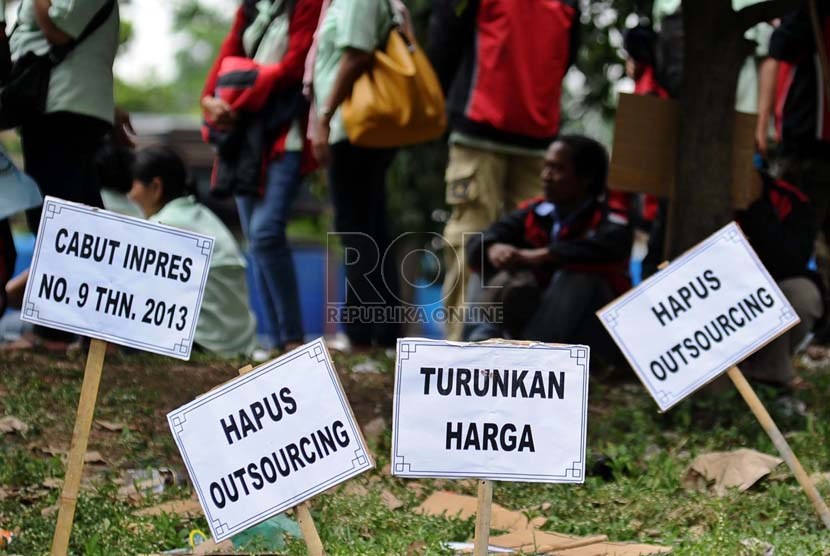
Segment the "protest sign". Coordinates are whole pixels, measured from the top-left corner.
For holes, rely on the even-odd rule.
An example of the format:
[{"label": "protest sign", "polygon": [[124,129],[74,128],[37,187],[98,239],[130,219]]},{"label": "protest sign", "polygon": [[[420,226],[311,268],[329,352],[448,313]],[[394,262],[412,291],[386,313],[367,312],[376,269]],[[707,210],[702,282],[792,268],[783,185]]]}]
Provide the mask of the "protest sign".
[{"label": "protest sign", "polygon": [[773,279],[763,266],[737,225],[730,223],[637,288],[603,308],[598,315],[661,410],[665,411],[799,322],[799,318]]},{"label": "protest sign", "polygon": [[318,339],[251,371],[168,414],[168,422],[200,501],[214,538],[221,541],[286,510],[374,466],[323,341]]},{"label": "protest sign", "polygon": [[189,359],[213,246],[213,238],[191,232],[48,197],[45,201],[29,278],[25,292],[21,320],[180,359]]},{"label": "protest sign", "polygon": [[584,479],[589,357],[589,347],[582,346],[500,343],[468,344],[409,338],[398,340],[393,421],[392,474],[403,477],[473,477],[497,480],[560,483],[581,483]]},{"label": "protest sign", "polygon": [[585,473],[589,359],[590,351],[587,346],[498,341],[479,343],[462,343],[412,338],[398,339],[393,413],[392,475],[414,478],[451,478],[474,477],[479,478],[474,555],[481,556],[488,554],[493,480],[559,483],[583,483]]},{"label": "protest sign", "polygon": [[108,342],[182,359],[189,359],[214,242],[213,238],[46,196],[23,302],[21,320],[92,338],[87,359],[51,550],[52,556],[62,556],[67,553],[89,436]]},{"label": "protest sign", "polygon": [[778,450],[812,503],[825,526],[830,529],[830,511],[785,438],[736,364],[800,322],[799,317],[763,265],[736,223],[732,222],[696,246],[635,289],[600,310],[597,314],[661,410],[665,411],[725,371]]}]

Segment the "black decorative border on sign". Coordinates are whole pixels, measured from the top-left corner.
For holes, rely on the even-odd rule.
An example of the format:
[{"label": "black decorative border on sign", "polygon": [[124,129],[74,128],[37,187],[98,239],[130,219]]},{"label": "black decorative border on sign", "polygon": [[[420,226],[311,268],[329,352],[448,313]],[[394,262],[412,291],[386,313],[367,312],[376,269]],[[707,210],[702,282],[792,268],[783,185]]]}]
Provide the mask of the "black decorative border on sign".
[{"label": "black decorative border on sign", "polygon": [[724,359],[694,382],[673,395],[659,388],[659,384],[653,383],[646,369],[642,369],[637,363],[629,348],[616,331],[618,323],[617,313],[626,305],[645,293],[649,288],[638,287],[625,296],[611,311],[606,312],[602,316],[608,330],[643,384],[651,392],[661,411],[666,411],[734,365],[746,358],[798,322],[798,318],[785,296],[751,247],[738,226],[734,222],[729,224],[703,242],[695,249],[678,258],[673,264],[648,279],[647,283],[654,285],[665,279],[691,261],[722,241],[741,245],[746,251],[759,271],[766,277],[768,285],[777,296],[777,301],[783,304],[779,317],[779,322],[782,326],[769,332],[754,342],[745,346],[739,353]]},{"label": "black decorative border on sign", "polygon": [[[302,349],[293,352],[285,357],[256,369],[168,414],[168,422],[214,536],[216,541],[221,541],[307,500],[371,468],[372,464],[362,436],[356,428],[349,404],[337,378],[336,371],[332,363],[326,356],[323,340],[319,338]],[[350,431],[358,446],[351,461],[352,468],[313,486],[280,504],[276,504],[265,510],[234,525],[230,525],[214,517],[210,512],[209,495],[195,477],[189,456],[179,437],[187,420],[188,413],[268,373],[277,372],[286,364],[304,357],[325,365],[328,376],[337,394]]]},{"label": "black decorative border on sign", "polygon": [[27,295],[23,303],[22,320],[77,334],[95,338],[141,350],[185,360],[189,360],[209,269],[210,257],[215,239],[200,234],[157,224],[151,224],[143,220],[63,201],[58,202],[48,197],[44,205],[31,268],[31,276],[36,275],[40,254],[40,247],[47,221],[61,214],[63,210],[88,214],[101,218],[169,234],[194,240],[205,258],[204,270],[196,302],[196,309],[186,336],[172,340],[172,347],[165,347],[111,334],[81,326],[74,326],[41,317],[36,305],[29,298],[34,290],[34,286],[28,288]]},{"label": "black decorative border on sign", "polygon": [[[560,474],[496,473],[482,473],[473,475],[477,478],[526,482],[571,483],[584,483],[584,469],[587,438],[587,416],[589,373],[589,352],[586,346],[577,346],[536,344],[529,346],[516,346],[504,345],[499,347],[527,350],[569,351],[570,358],[576,360],[576,366],[582,368],[583,380],[581,423],[580,430],[581,458],[575,461]],[[451,472],[443,470],[412,470],[412,464],[406,461],[406,456],[399,455],[398,442],[400,393],[400,380],[402,369],[402,362],[408,360],[412,354],[416,353],[419,346],[444,347],[457,348],[452,344],[436,340],[416,339],[418,340],[399,339],[398,343],[393,415],[393,431],[392,474],[410,478],[467,478],[472,476],[469,472]],[[465,349],[492,348],[493,344],[471,344],[463,346]]]}]

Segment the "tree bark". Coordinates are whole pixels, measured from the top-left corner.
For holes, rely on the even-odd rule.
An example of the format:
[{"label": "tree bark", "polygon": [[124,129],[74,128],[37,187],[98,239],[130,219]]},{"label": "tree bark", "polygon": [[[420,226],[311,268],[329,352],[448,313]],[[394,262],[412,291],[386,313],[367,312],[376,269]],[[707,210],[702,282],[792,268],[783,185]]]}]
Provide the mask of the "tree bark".
[{"label": "tree bark", "polygon": [[733,219],[730,190],[735,94],[738,73],[744,60],[751,51],[729,0],[684,0],[682,5],[684,24],[684,72],[679,101],[679,127],[675,187],[670,212],[667,243],[669,256],[674,258]]},{"label": "tree bark", "polygon": [[735,96],[738,74],[745,58],[751,54],[753,45],[742,37],[746,29],[760,22],[779,16],[796,7],[800,0],[770,0],[745,7],[737,13],[732,10],[730,0],[682,0],[684,27],[684,75],[679,100],[679,128],[675,186],[667,231],[667,256],[674,258],[733,219],[731,195],[731,161]]}]

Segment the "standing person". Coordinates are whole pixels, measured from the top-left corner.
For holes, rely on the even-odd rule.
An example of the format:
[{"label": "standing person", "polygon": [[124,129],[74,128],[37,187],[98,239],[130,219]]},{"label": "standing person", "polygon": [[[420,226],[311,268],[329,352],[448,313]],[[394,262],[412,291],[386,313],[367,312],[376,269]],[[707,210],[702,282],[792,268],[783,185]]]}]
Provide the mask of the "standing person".
[{"label": "standing person", "polygon": [[[286,235],[286,228],[293,204],[300,190],[304,173],[311,169],[310,152],[304,133],[307,116],[301,93],[304,62],[312,42],[323,0],[281,0],[261,1],[245,0],[237,11],[235,20],[208,75],[202,95],[201,105],[207,125],[206,138],[220,147],[213,178],[213,190],[235,195],[244,235],[248,241],[253,274],[272,333],[271,345],[279,349],[291,349],[302,343],[304,335],[295,267]],[[239,76],[251,78],[242,83]]]},{"label": "standing person", "polygon": [[128,197],[139,206],[148,220],[214,237],[214,246],[194,339],[199,348],[227,357],[250,356],[255,346],[256,321],[250,310],[245,277],[245,261],[232,234],[216,215],[194,198],[183,160],[172,149],[165,147],[149,147],[137,152],[132,168],[133,183]]},{"label": "standing person", "polygon": [[[127,141],[123,126],[130,127],[126,113],[115,111],[112,66],[117,51],[119,32],[119,9],[116,0],[21,0],[18,12],[18,23],[9,40],[12,61],[16,62],[27,53],[43,54],[56,47],[65,47],[78,40],[87,28],[94,28],[89,35],[80,40],[72,51],[51,70],[45,113],[36,116],[21,127],[20,132],[25,171],[36,181],[43,194],[98,207],[102,205],[94,158],[106,135],[116,122],[115,134]],[[49,349],[64,350],[75,337],[69,334],[36,325],[34,337],[24,337],[9,348],[25,348],[40,344]],[[40,208],[27,212],[30,230],[36,233],[40,220]]]},{"label": "standing person", "polygon": [[395,154],[394,150],[358,147],[349,142],[340,112],[340,106],[350,94],[353,84],[371,66],[373,51],[384,44],[395,19],[389,0],[332,0],[318,29],[317,49],[313,65],[313,90],[317,121],[313,129],[313,146],[318,163],[328,167],[328,182],[335,211],[335,227],[340,236],[346,258],[346,295],[345,304],[347,309],[380,308],[384,318],[378,319],[360,313],[343,326],[353,348],[363,348],[373,345],[394,347],[400,327],[388,310],[398,305],[398,268],[392,253],[387,253],[390,244],[386,196],[386,174]]},{"label": "standing person", "polygon": [[[825,244],[830,243],[830,97],[827,92],[826,57],[820,55],[812,26],[807,2],[803,2],[799,9],[783,18],[770,39],[769,55],[778,62],[777,89],[775,97],[776,127],[779,143],[777,154],[782,178],[794,184],[809,197],[814,205],[817,230],[823,233]],[[830,9],[826,2],[816,2],[821,34],[821,45],[825,53],[830,52]],[[817,261],[824,287],[830,286],[830,264],[823,250],[819,250]],[[830,330],[824,328],[817,333],[816,341],[823,346],[830,344]],[[817,348],[810,351],[817,356],[826,355],[829,350]],[[765,124],[762,118],[759,128]]]},{"label": "standing person", "polygon": [[[463,248],[464,234],[483,230],[503,213],[514,209],[519,201],[540,195],[540,176],[545,149],[559,132],[561,83],[568,68],[575,60],[579,39],[579,12],[576,1],[518,2],[514,0],[436,0],[430,23],[429,51],[431,60],[445,90],[451,127],[446,200],[453,210],[444,231],[445,240],[454,248],[445,256],[446,272],[443,291],[444,302],[448,309],[461,309],[464,303],[463,294],[468,278]],[[462,321],[450,318],[446,336],[453,340],[460,340]]]}]

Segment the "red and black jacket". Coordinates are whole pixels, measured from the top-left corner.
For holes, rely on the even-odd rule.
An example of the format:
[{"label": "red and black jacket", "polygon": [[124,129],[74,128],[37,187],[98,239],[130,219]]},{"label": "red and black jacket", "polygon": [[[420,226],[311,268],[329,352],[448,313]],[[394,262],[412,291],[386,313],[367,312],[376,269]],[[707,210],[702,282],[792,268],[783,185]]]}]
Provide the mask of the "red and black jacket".
[{"label": "red and black jacket", "polygon": [[545,148],[558,134],[560,122],[560,102],[562,79],[575,58],[579,40],[579,12],[576,0],[434,0],[429,33],[429,56],[447,95],[447,105],[452,129],[481,138],[529,148]]},{"label": "red and black jacket", "polygon": [[607,200],[592,200],[562,221],[555,237],[551,237],[556,222],[553,213],[545,210],[549,204],[543,197],[527,201],[517,210],[504,216],[479,235],[474,235],[466,244],[466,256],[472,270],[489,274],[493,271],[486,256],[486,248],[495,243],[504,243],[520,248],[538,248],[547,246],[558,262],[536,270],[537,279],[542,287],[546,286],[557,269],[601,275],[606,279],[615,294],[619,295],[631,287],[628,271],[632,240],[632,231],[628,223],[629,207],[624,196],[613,194]]},{"label": "red and black jacket", "polygon": [[814,253],[815,240],[818,232],[814,206],[809,197],[796,186],[782,180],[776,180],[762,173],[764,182],[763,193],[759,199],[752,203],[748,209],[737,213],[737,219],[753,248],[772,277],[778,281],[788,278],[800,276],[813,277],[807,266]]},{"label": "red and black jacket", "polygon": [[[782,62],[779,70],[776,103],[776,123],[782,154],[803,157],[830,156],[830,100],[826,96],[821,68],[808,8],[805,2],[801,8],[783,19],[780,26],[774,31],[770,41],[769,56]],[[830,8],[826,2],[817,2],[825,51],[830,52]]]},{"label": "red and black jacket", "polygon": [[[298,0],[293,4],[289,26],[289,37],[287,50],[280,62],[268,65],[259,65],[247,57],[242,42],[243,33],[256,15],[255,1],[245,0],[238,9],[231,29],[221,45],[219,53],[207,76],[202,96],[216,96],[225,100],[241,115],[239,123],[231,133],[218,132],[207,120],[202,130],[203,140],[218,146],[220,156],[214,166],[212,188],[214,193],[221,196],[233,193],[255,195],[263,193],[266,163],[280,158],[285,152],[285,142],[292,122],[299,113],[284,117],[286,102],[301,98],[302,80],[306,55],[310,49],[322,5],[322,0]],[[309,143],[304,139],[302,169],[304,173],[314,169],[314,162]],[[269,128],[269,121],[281,122]],[[298,105],[298,112],[305,107]]]}]

